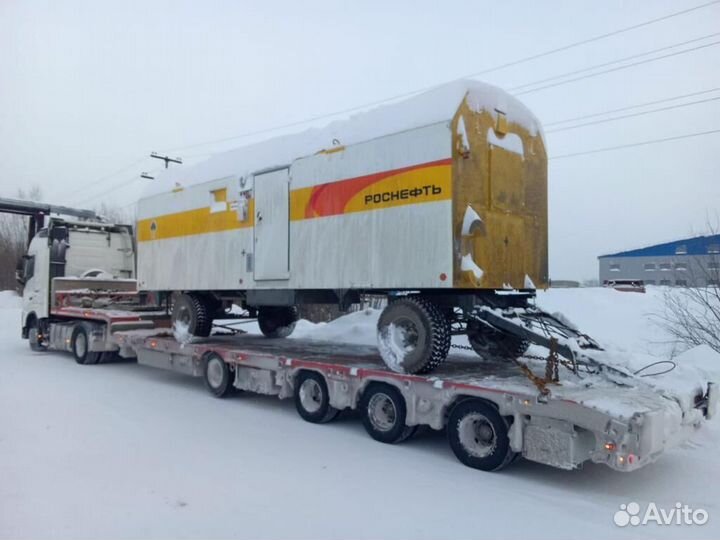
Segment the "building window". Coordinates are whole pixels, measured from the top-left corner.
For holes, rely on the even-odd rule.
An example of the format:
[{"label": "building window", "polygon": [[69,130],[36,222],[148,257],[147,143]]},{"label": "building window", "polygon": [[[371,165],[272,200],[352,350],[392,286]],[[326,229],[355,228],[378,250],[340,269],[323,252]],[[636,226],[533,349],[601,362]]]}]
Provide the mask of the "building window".
[{"label": "building window", "polygon": [[669,280],[660,280],[659,284],[662,286],[669,286],[671,285],[671,281]]},{"label": "building window", "polygon": [[689,268],[688,267],[687,263],[675,263],[675,270],[681,271],[685,271]]},{"label": "building window", "polygon": [[688,251],[687,250],[687,246],[685,245],[679,245],[676,247],[675,254],[678,255],[687,255]]},{"label": "building window", "polygon": [[659,265],[659,269],[662,271],[668,271],[672,268],[670,263],[660,263]]},{"label": "building window", "polygon": [[708,269],[715,270],[719,270],[720,268],[720,262],[714,261],[710,261],[708,264]]},{"label": "building window", "polygon": [[619,263],[613,263],[609,265],[609,270],[611,271],[618,272],[622,269],[621,268]]},{"label": "building window", "polygon": [[720,244],[710,244],[708,247],[708,254],[720,254]]},{"label": "building window", "polygon": [[687,285],[687,280],[676,280],[675,284],[677,285],[675,286],[681,286],[686,287]]},{"label": "building window", "polygon": [[644,264],[644,270],[647,271],[652,271],[656,270],[656,264],[654,263],[648,263]]},{"label": "building window", "polygon": [[710,279],[707,281],[707,285],[712,287],[716,287],[720,286],[720,280],[714,279]]},{"label": "building window", "polygon": [[655,281],[653,280],[644,280],[644,284],[647,285],[655,285]]}]

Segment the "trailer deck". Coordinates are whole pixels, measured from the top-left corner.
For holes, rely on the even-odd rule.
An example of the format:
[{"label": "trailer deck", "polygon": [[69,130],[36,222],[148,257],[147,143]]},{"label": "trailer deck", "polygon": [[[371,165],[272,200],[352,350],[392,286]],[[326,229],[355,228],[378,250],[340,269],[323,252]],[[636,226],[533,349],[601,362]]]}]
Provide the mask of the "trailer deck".
[{"label": "trailer deck", "polygon": [[[115,332],[114,336],[123,356],[136,356],[139,363],[177,371],[208,380],[207,362],[212,358],[220,359],[228,367],[233,388],[298,400],[297,383],[303,373],[317,373],[326,384],[329,405],[336,410],[359,409],[363,412],[365,393],[376,385],[386,385],[400,392],[406,408],[405,424],[410,427],[425,425],[438,430],[447,427],[452,411],[465,401],[475,400],[492,405],[508,423],[508,439],[511,450],[531,460],[566,469],[578,468],[585,461],[604,463],[616,470],[627,471],[639,468],[657,459],[663,451],[687,439],[709,413],[701,408],[683,411],[682,402],[640,383],[624,385],[599,376],[578,377],[565,369],[560,383],[552,385],[550,395],[544,395],[512,362],[489,362],[454,354],[430,375],[412,375],[396,373],[387,368],[374,347],[293,339],[269,339],[255,335],[215,336],[181,344],[166,329]],[[544,367],[541,362],[528,361],[528,365],[539,374]],[[707,396],[714,410],[718,399],[714,390]]]}]

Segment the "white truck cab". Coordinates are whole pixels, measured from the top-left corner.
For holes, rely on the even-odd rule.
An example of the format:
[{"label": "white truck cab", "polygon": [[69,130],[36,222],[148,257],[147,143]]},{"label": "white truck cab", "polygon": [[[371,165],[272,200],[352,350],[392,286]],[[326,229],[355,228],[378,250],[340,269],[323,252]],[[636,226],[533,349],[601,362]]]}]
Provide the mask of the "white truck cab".
[{"label": "white truck cab", "polygon": [[135,275],[134,241],[132,227],[128,225],[118,225],[93,221],[76,221],[51,217],[46,224],[31,240],[26,254],[18,268],[18,279],[24,286],[22,309],[22,333],[25,338],[47,324],[52,315],[52,299],[55,278],[112,279],[132,279]]}]

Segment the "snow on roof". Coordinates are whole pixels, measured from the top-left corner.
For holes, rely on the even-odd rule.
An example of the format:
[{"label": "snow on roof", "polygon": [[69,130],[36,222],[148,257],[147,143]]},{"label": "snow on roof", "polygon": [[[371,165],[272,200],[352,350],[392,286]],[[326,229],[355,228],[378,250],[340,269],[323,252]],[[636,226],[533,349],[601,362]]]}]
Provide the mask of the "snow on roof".
[{"label": "snow on roof", "polygon": [[143,194],[144,198],[172,190],[176,185],[187,186],[233,176],[244,176],[260,170],[291,164],[296,159],[311,155],[321,150],[330,148],[335,144],[348,145],[452,119],[464,98],[468,95],[468,105],[475,111],[487,110],[494,115],[496,109],[505,113],[508,121],[524,126],[533,136],[542,132],[538,120],[525,106],[504,91],[493,86],[473,80],[457,80],[401,101],[377,107],[331,123],[324,127],[311,129],[298,133],[281,136],[220,153],[201,163],[187,167],[180,166],[164,171],[152,182],[148,184]]},{"label": "snow on roof", "polygon": [[[679,254],[693,256],[708,254],[710,246],[716,246],[720,245],[720,234],[707,236],[700,236],[671,241],[644,247],[599,256],[598,259],[606,258],[656,256],[674,256]],[[684,253],[679,253],[675,250],[680,246],[684,247]]]}]

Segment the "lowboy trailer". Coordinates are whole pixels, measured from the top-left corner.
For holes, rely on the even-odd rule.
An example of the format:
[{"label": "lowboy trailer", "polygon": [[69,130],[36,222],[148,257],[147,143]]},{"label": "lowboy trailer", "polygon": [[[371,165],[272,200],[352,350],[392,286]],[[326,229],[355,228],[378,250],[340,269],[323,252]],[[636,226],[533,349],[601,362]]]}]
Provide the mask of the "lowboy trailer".
[{"label": "lowboy trailer", "polygon": [[[292,339],[270,339],[248,334],[214,335],[181,344],[167,327],[168,314],[97,308],[62,308],[63,321],[48,324],[50,335],[44,348],[72,351],[79,364],[95,364],[102,354],[115,354],[124,358],[136,358],[139,364],[171,370],[203,379],[212,396],[222,398],[237,390],[294,399],[299,416],[311,423],[328,423],[345,409],[359,410],[366,431],[378,442],[393,444],[408,440],[420,426],[446,431],[452,451],[467,466],[486,471],[498,471],[520,457],[563,469],[576,469],[586,462],[603,463],[615,470],[632,471],[656,460],[664,451],[684,441],[717,411],[717,387],[712,383],[687,402],[656,390],[636,379],[617,380],[627,376],[618,371],[616,377],[588,376],[582,379],[565,365],[560,366],[563,384],[539,384],[545,364],[538,359],[525,363],[526,374],[510,362],[481,362],[453,354],[430,375],[401,374],[388,369],[375,347]],[[79,349],[72,338],[81,327],[89,338],[86,349]],[[515,324],[511,315],[496,315],[511,325]]]}]

